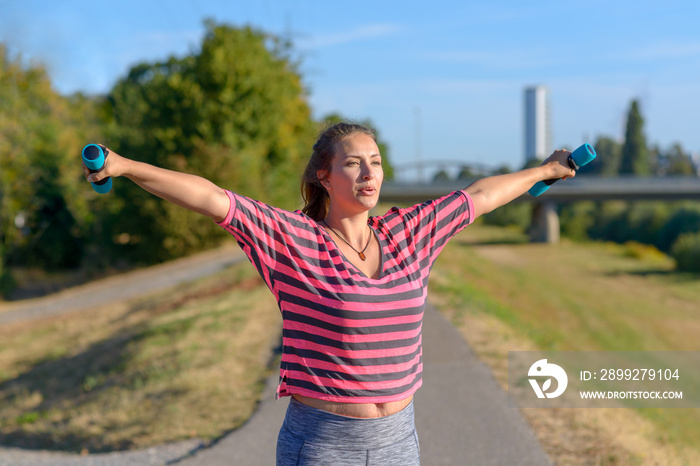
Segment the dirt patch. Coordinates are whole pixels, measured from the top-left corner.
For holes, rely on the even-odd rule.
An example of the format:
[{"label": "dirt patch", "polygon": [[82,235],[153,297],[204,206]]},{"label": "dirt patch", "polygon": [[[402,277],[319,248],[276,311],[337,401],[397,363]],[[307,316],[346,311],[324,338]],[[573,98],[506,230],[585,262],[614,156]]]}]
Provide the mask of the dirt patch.
[{"label": "dirt patch", "polygon": [[498,264],[505,265],[522,266],[526,264],[524,259],[513,251],[513,246],[498,245],[494,244],[495,245],[486,245],[474,246],[475,249],[484,257]]}]

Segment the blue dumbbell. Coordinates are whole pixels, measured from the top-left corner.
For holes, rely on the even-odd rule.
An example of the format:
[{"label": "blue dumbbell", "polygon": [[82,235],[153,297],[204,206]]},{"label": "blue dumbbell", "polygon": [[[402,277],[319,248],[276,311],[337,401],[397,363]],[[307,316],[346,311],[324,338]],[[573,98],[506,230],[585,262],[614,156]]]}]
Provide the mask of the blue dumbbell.
[{"label": "blue dumbbell", "polygon": [[[109,151],[103,146],[95,144],[87,144],[82,151],[82,157],[83,161],[91,173],[98,173],[104,168],[105,160],[109,153]],[[112,182],[111,177],[108,177],[96,182],[91,183],[95,191],[101,194],[108,193],[112,187]]]},{"label": "blue dumbbell", "polygon": [[[571,153],[568,158],[567,161],[569,165],[573,170],[578,171],[583,166],[591,162],[596,157],[596,153],[593,147],[588,144],[583,144]],[[549,189],[552,184],[560,179],[551,179],[549,180],[541,181],[537,183],[528,191],[532,196],[537,197]]]}]

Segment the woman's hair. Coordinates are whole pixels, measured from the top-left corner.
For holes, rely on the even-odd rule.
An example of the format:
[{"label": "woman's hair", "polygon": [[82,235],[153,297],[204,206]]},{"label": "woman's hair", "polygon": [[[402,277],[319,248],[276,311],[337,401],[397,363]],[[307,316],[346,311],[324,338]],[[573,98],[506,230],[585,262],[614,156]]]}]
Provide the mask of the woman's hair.
[{"label": "woman's hair", "polygon": [[325,172],[327,177],[331,170],[332,162],[335,155],[335,145],[352,134],[361,133],[368,135],[376,142],[376,136],[374,131],[360,124],[342,122],[325,127],[313,147],[313,152],[302,176],[301,193],[304,204],[302,211],[316,222],[322,220],[327,216],[330,198],[317,173],[321,171]]}]

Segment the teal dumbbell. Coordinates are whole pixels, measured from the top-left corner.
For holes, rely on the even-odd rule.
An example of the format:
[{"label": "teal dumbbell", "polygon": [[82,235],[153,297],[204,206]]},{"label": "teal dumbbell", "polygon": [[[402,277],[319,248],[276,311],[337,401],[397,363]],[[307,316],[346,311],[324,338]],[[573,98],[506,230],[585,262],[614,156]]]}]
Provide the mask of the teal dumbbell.
[{"label": "teal dumbbell", "polygon": [[[588,144],[584,144],[579,147],[570,154],[567,160],[568,165],[574,170],[577,171],[583,166],[591,162],[596,157],[596,153],[593,147]],[[559,180],[557,179],[551,179],[549,180],[541,181],[537,183],[528,191],[532,196],[537,197],[549,189],[552,184]]]},{"label": "teal dumbbell", "polygon": [[[82,158],[84,163],[91,173],[98,173],[104,168],[105,160],[109,153],[108,149],[103,146],[95,144],[87,144],[82,151]],[[101,194],[108,193],[112,187],[112,182],[111,177],[108,177],[96,182],[91,183],[95,191]]]}]

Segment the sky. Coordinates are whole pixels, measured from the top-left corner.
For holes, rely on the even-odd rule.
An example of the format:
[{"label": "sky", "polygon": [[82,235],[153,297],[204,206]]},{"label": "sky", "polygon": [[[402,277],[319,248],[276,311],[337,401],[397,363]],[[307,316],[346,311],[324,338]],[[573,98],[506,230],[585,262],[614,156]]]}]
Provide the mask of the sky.
[{"label": "sky", "polygon": [[482,166],[518,168],[524,164],[523,89],[534,84],[548,87],[553,148],[573,148],[606,135],[622,141],[627,112],[633,98],[640,101],[648,142],[664,148],[679,142],[686,150],[700,155],[700,125],[696,116],[700,107],[700,2],[668,0],[662,2],[641,0],[531,1],[463,0],[334,2],[313,0],[172,0],[166,1],[0,0],[0,41],[25,62],[44,64],[58,92],[104,94],[136,64],[198,53],[207,18],[234,26],[248,25],[292,40],[314,117],[319,118],[334,111],[352,119],[371,119],[389,146],[389,159],[403,177],[415,176],[417,161],[453,160]]}]

